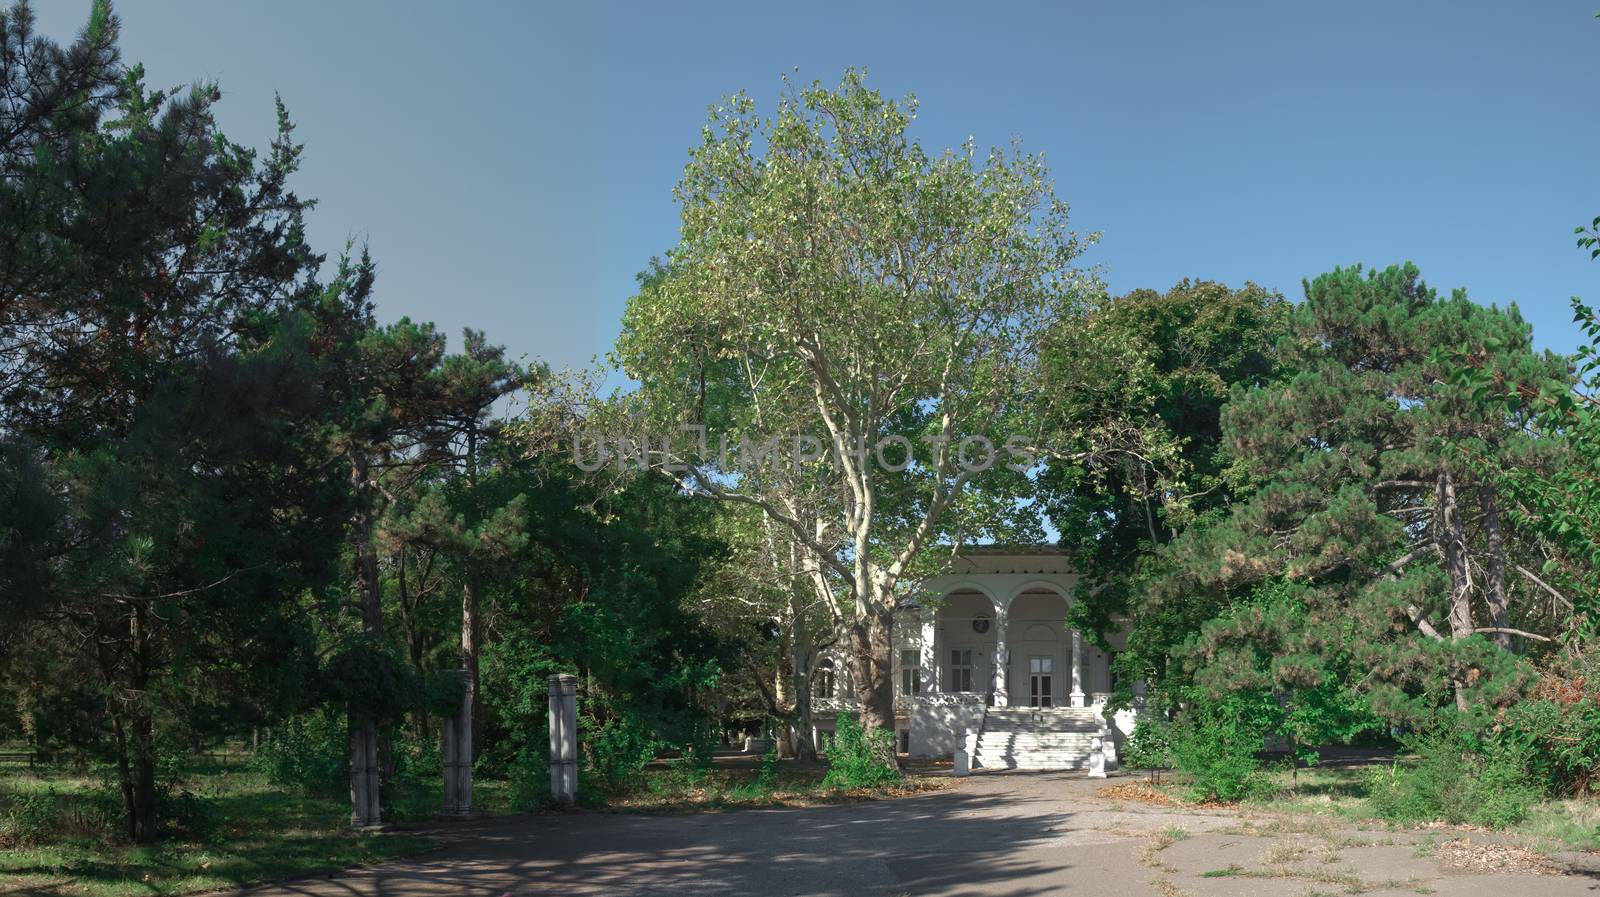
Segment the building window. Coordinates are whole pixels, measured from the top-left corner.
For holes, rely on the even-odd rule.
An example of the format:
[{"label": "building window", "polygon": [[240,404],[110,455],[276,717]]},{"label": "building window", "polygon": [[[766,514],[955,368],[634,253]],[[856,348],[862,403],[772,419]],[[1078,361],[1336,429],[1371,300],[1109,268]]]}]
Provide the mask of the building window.
[{"label": "building window", "polygon": [[972,692],[974,666],[973,661],[973,651],[969,649],[952,649],[951,654],[949,691],[956,692]]},{"label": "building window", "polygon": [[899,752],[903,754],[910,754],[910,735],[909,730],[900,730],[899,735]]},{"label": "building window", "polygon": [[901,669],[901,693],[905,695],[919,694],[921,682],[920,673],[920,652],[916,650],[903,650],[900,655]]},{"label": "building window", "polygon": [[1116,693],[1121,685],[1121,676],[1116,666],[1117,652],[1111,651],[1106,654],[1108,674],[1108,691]]},{"label": "building window", "polygon": [[825,659],[819,662],[816,668],[814,690],[815,697],[826,699],[833,699],[835,689],[835,680],[834,665],[831,660]]},{"label": "building window", "polygon": [[991,622],[988,615],[980,612],[973,617],[972,622],[972,627],[975,633],[982,634],[986,633],[990,630]]}]

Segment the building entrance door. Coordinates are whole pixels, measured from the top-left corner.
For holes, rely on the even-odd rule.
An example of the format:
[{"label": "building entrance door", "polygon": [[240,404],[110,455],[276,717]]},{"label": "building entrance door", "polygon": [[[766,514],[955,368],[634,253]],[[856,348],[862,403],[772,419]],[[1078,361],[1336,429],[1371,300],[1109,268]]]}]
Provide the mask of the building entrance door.
[{"label": "building entrance door", "polygon": [[1039,707],[1053,707],[1053,657],[1046,655],[1034,655],[1029,658],[1030,697],[1030,706]]}]

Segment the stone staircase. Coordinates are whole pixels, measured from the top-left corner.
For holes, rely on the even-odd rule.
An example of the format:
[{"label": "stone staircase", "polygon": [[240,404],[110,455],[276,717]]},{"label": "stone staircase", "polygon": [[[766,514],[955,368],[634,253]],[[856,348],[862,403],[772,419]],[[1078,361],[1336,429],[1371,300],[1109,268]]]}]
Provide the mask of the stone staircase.
[{"label": "stone staircase", "polygon": [[1103,717],[1093,708],[1054,707],[1050,708],[1009,707],[987,709],[979,732],[974,756],[975,766],[985,769],[1062,770],[1087,767],[1093,737],[1103,738],[1109,762],[1114,760],[1109,734]]}]

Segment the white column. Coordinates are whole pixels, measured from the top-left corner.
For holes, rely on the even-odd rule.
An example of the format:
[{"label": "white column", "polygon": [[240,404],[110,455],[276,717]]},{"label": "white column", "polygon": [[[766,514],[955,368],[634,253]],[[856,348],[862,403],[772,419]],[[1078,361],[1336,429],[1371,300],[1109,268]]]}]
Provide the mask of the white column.
[{"label": "white column", "polygon": [[1083,648],[1081,634],[1074,628],[1071,633],[1071,691],[1070,698],[1072,707],[1081,708],[1085,706],[1085,695],[1083,690],[1082,663]]},{"label": "white column", "polygon": [[936,693],[939,689],[939,678],[937,674],[937,659],[936,638],[937,634],[936,613],[923,608],[921,621],[920,674],[923,694]]},{"label": "white column", "polygon": [[1009,652],[1006,645],[1007,618],[1004,612],[997,612],[994,623],[996,630],[996,645],[994,653],[992,674],[993,678],[994,707],[1007,707],[1009,702],[1008,686]]},{"label": "white column", "polygon": [[576,800],[577,779],[576,677],[570,674],[548,676],[549,701],[550,762],[552,796],[558,803],[572,805]]}]

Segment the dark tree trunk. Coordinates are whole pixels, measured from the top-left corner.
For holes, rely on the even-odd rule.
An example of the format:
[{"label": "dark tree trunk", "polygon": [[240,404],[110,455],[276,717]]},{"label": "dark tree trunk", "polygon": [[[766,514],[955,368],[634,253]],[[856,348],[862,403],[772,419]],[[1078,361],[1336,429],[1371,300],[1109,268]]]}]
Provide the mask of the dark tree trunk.
[{"label": "dark tree trunk", "polygon": [[[463,594],[461,649],[463,666],[467,673],[467,685],[470,698],[471,716],[470,732],[471,758],[475,761],[481,755],[482,731],[482,718],[479,656],[481,641],[480,598],[480,584],[473,559],[469,557],[466,561],[466,572]],[[476,497],[478,482],[478,449],[480,437],[475,424],[467,430],[466,476],[470,493]]]},{"label": "dark tree trunk", "polygon": [[[1473,634],[1474,626],[1471,604],[1471,582],[1467,564],[1465,531],[1461,518],[1455,485],[1451,472],[1441,471],[1436,482],[1436,494],[1438,509],[1438,534],[1449,582],[1449,618],[1452,640],[1460,640]],[[1464,681],[1458,676],[1453,683],[1458,711],[1467,709]]]},{"label": "dark tree trunk", "polygon": [[[375,640],[382,639],[384,626],[376,542],[377,508],[369,478],[370,472],[368,456],[364,450],[358,449],[352,452],[351,482],[359,501],[353,535],[355,559],[355,576],[365,635]],[[351,825],[360,828],[380,826],[378,734],[376,723],[368,714],[353,708],[349,718],[351,749],[350,781],[352,804]]]},{"label": "dark tree trunk", "polygon": [[481,704],[479,682],[479,662],[481,635],[479,585],[476,575],[469,570],[463,590],[461,649],[463,666],[467,673],[467,687],[471,700],[471,724],[470,728],[471,756],[474,761],[481,755]]},{"label": "dark tree trunk", "polygon": [[[1487,594],[1487,602],[1492,626],[1502,629],[1510,626],[1508,602],[1505,575],[1505,549],[1501,530],[1497,491],[1492,483],[1486,483],[1480,491],[1480,501],[1483,513],[1488,553],[1487,571],[1489,579]],[[1490,634],[1492,640],[1503,649],[1510,650],[1512,646],[1511,635],[1503,631]]]}]

